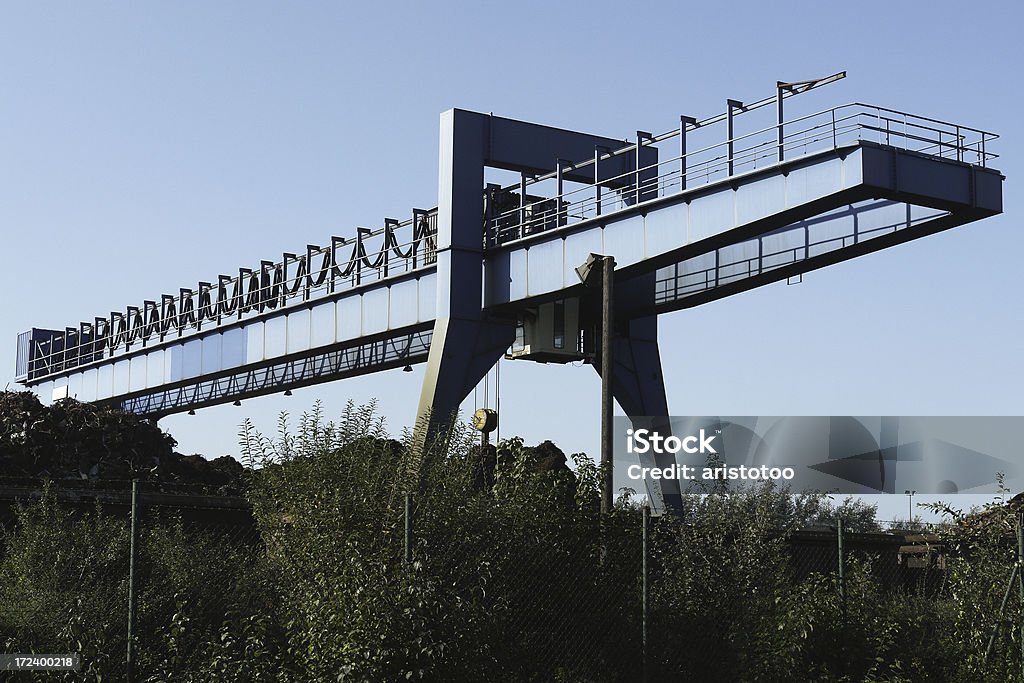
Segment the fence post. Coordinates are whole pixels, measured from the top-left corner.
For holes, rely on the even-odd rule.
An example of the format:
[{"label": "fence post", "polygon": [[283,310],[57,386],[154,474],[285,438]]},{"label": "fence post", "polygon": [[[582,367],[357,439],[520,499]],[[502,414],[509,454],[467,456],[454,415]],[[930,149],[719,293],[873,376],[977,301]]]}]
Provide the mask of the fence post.
[{"label": "fence post", "polygon": [[650,510],[649,503],[645,503],[642,508],[642,679],[644,683],[649,680],[648,661],[648,607],[649,597],[648,574],[648,554]]},{"label": "fence post", "polygon": [[847,605],[845,583],[844,550],[844,533],[842,520],[840,517],[837,521],[837,539],[839,592],[841,603],[841,609],[842,627],[845,632],[847,617]]},{"label": "fence post", "polygon": [[412,494],[407,492],[404,499],[404,557],[406,563],[411,563],[413,554],[412,549],[412,521],[411,517],[412,507]]},{"label": "fence post", "polygon": [[126,661],[126,675],[128,683],[134,683],[134,626],[136,601],[135,586],[135,565],[137,549],[138,493],[138,479],[132,479],[130,535],[129,575],[128,580],[128,609],[127,632]]},{"label": "fence post", "polygon": [[[1016,523],[1017,545],[1017,559],[1016,566],[1018,567],[1017,576],[1020,598],[1021,609],[1024,610],[1024,577],[1020,568],[1024,566],[1024,513],[1018,512]],[[1024,617],[1022,617],[1020,627],[1021,641],[1020,645],[1021,649],[1021,664],[1022,680],[1024,680]]]}]

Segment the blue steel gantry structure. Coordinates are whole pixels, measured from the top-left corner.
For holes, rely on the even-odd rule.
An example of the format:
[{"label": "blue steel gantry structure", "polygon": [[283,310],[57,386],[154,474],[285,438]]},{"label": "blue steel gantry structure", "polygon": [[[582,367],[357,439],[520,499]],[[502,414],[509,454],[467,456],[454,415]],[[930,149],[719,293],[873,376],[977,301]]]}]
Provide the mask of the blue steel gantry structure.
[{"label": "blue steel gantry structure", "polygon": [[[750,104],[728,99],[724,113],[702,120],[681,115],[677,128],[658,136],[642,131],[622,140],[457,109],[441,114],[438,207],[368,229],[271,260],[62,329],[30,329],[18,338],[17,379],[48,401],[67,397],[100,402],[154,417],[426,361],[418,414],[448,417],[503,355],[542,362],[591,361],[600,354],[600,301],[581,284],[575,269],[592,254],[612,255],[616,262],[612,391],[623,412],[636,420],[669,414],[656,333],[658,315],[704,303],[1001,213],[1003,175],[991,167],[993,133],[858,102],[786,119],[785,100],[845,76],[838,74],[814,81],[778,84],[774,96]],[[517,174],[509,185],[484,184],[487,167]],[[673,505],[679,491],[648,490],[655,502]],[[763,126],[736,127],[769,113]]]}]

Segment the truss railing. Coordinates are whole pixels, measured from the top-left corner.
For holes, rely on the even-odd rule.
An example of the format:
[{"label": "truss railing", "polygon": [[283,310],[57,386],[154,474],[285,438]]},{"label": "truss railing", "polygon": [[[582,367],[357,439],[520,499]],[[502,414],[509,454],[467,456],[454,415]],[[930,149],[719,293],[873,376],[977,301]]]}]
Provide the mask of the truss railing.
[{"label": "truss railing", "polygon": [[29,332],[19,338],[18,378],[33,382],[183,337],[226,323],[251,319],[294,305],[325,298],[337,293],[435,265],[437,242],[437,210],[414,210],[412,218],[402,221],[387,219],[382,229],[358,228],[355,238],[331,237],[330,246],[307,245],[304,254],[285,253],[280,261],[262,261],[258,268],[239,268],[237,275],[220,275],[217,282],[199,282],[197,288],[181,288],[177,296],[166,294],[158,300],[146,300],[142,306],[129,306],[125,312],[116,312],[33,340]]}]

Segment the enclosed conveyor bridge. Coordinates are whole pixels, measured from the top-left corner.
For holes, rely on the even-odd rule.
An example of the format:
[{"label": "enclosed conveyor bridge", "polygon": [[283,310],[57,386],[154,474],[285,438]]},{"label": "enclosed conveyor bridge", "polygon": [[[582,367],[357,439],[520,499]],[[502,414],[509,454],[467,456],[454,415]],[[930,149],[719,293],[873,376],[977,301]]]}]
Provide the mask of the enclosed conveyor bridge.
[{"label": "enclosed conveyor bridge", "polygon": [[[639,131],[628,139],[615,139],[456,109],[441,114],[438,207],[315,245],[60,329],[32,329],[18,337],[17,378],[49,401],[66,397],[107,403],[153,417],[427,361],[419,414],[449,415],[502,355],[545,362],[591,360],[600,353],[598,304],[575,271],[593,253],[615,259],[614,396],[629,417],[669,415],[658,350],[657,315],[707,302],[1000,213],[1003,175],[992,167],[994,133],[863,103],[844,104],[808,115],[786,117],[786,99],[844,77],[840,74],[814,81],[777,84],[775,96],[749,104],[728,99],[724,112],[702,120],[681,115],[676,128],[659,135]],[[512,183],[485,184],[486,168],[500,169]]]}]

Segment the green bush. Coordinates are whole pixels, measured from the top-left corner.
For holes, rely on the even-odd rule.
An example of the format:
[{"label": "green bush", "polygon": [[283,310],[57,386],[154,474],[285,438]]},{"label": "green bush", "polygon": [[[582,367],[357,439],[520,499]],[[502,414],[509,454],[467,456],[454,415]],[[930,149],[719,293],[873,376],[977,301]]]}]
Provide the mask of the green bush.
[{"label": "green bush", "polygon": [[[624,494],[606,517],[599,514],[600,471],[585,455],[566,457],[549,442],[530,448],[515,438],[484,449],[459,427],[446,431],[421,455],[408,435],[394,441],[372,409],[350,406],[338,421],[326,421],[318,408],[300,418],[294,433],[283,415],[273,439],[245,424],[241,434],[255,529],[205,527],[150,511],[142,517],[136,569],[138,680],[185,681],[633,681],[641,670],[641,509]],[[681,516],[650,520],[648,560],[649,613],[647,650],[650,680],[755,681],[1020,681],[1022,607],[1015,588],[1005,615],[998,612],[1015,558],[1016,513],[1004,505],[970,516],[947,509],[959,521],[946,532],[938,554],[946,565],[939,593],[879,584],[876,556],[849,555],[843,585],[833,569],[796,574],[788,535],[796,529],[842,522],[856,530],[877,530],[873,508],[851,499],[834,505],[825,495],[799,496],[765,485],[685,497]],[[65,680],[124,680],[129,533],[126,520],[100,509],[71,513],[48,490],[38,502],[18,508],[15,523],[4,530],[0,574],[0,642],[6,651],[82,652],[84,670]],[[990,658],[984,652],[996,625],[1000,626]],[[411,503],[411,536],[406,540],[406,502]]]}]

